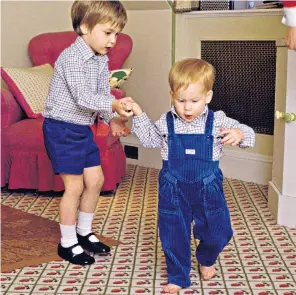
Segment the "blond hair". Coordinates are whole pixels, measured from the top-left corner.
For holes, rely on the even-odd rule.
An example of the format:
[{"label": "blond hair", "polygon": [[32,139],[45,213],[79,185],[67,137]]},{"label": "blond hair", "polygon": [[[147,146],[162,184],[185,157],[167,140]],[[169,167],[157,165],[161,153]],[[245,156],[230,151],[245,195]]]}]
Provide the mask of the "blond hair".
[{"label": "blond hair", "polygon": [[187,58],[176,63],[171,69],[169,73],[169,83],[171,91],[175,94],[181,89],[187,89],[190,84],[201,83],[204,87],[204,92],[206,93],[211,90],[212,90],[215,79],[215,69],[212,65],[205,61],[201,59],[193,58]]},{"label": "blond hair", "polygon": [[74,30],[79,36],[83,35],[80,26],[85,23],[90,31],[98,24],[103,24],[111,22],[112,26],[117,27],[121,30],[123,29],[127,21],[127,16],[126,11],[122,4],[118,0],[108,1],[75,1],[72,6],[71,11],[72,24]]}]

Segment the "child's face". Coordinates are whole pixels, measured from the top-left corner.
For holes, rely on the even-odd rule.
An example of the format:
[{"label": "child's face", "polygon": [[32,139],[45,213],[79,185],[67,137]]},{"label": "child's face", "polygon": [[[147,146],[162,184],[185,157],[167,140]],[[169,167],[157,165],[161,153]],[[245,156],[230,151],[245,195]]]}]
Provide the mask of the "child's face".
[{"label": "child's face", "polygon": [[103,55],[107,54],[112,47],[116,44],[117,37],[119,32],[120,32],[120,29],[111,25],[111,23],[107,23],[105,24],[98,24],[90,31],[86,25],[81,25],[81,29],[83,33],[82,37],[84,40],[92,50],[96,53]]},{"label": "child's face", "polygon": [[213,94],[212,89],[205,94],[203,86],[199,83],[189,84],[187,89],[182,88],[176,93],[170,93],[172,101],[175,107],[175,109],[178,115],[187,122],[190,122],[197,118],[204,110],[206,104],[210,103]]}]

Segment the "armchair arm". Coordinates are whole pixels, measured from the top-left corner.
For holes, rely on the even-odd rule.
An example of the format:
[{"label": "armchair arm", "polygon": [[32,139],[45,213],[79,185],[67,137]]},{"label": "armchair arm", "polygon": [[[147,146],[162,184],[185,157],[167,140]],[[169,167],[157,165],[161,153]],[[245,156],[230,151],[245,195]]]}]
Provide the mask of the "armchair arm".
[{"label": "armchair arm", "polygon": [[1,123],[2,129],[3,129],[21,120],[26,117],[25,113],[15,99],[11,92],[7,89],[3,88],[1,91]]},{"label": "armchair arm", "polygon": [[109,125],[106,124],[102,121],[98,121],[97,123],[94,139],[95,137],[95,142],[98,144],[99,148],[103,150],[107,150],[113,143],[119,139],[119,137],[118,136],[114,136],[111,134],[111,130]]},{"label": "armchair arm", "polygon": [[126,94],[124,90],[123,89],[115,88],[111,88],[111,94],[117,99],[119,99],[125,97]]}]

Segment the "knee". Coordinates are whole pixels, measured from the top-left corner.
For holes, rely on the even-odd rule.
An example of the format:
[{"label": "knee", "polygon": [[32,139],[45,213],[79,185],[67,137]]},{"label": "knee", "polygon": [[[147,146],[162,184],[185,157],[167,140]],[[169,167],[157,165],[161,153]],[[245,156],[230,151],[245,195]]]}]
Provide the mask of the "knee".
[{"label": "knee", "polygon": [[85,187],[86,190],[94,192],[99,192],[101,189],[104,183],[104,176],[102,175],[98,178],[94,179],[86,184]]},{"label": "knee", "polygon": [[67,185],[66,189],[65,187],[65,191],[64,195],[74,196],[78,198],[77,199],[82,195],[84,188],[83,182],[76,182],[69,185]]}]

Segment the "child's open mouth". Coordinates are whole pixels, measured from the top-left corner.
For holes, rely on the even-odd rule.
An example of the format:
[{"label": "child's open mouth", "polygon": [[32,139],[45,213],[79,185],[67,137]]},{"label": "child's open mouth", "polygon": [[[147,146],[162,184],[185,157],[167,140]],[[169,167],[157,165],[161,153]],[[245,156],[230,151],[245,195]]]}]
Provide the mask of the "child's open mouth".
[{"label": "child's open mouth", "polygon": [[186,120],[190,120],[194,117],[191,115],[184,115],[184,116]]}]

